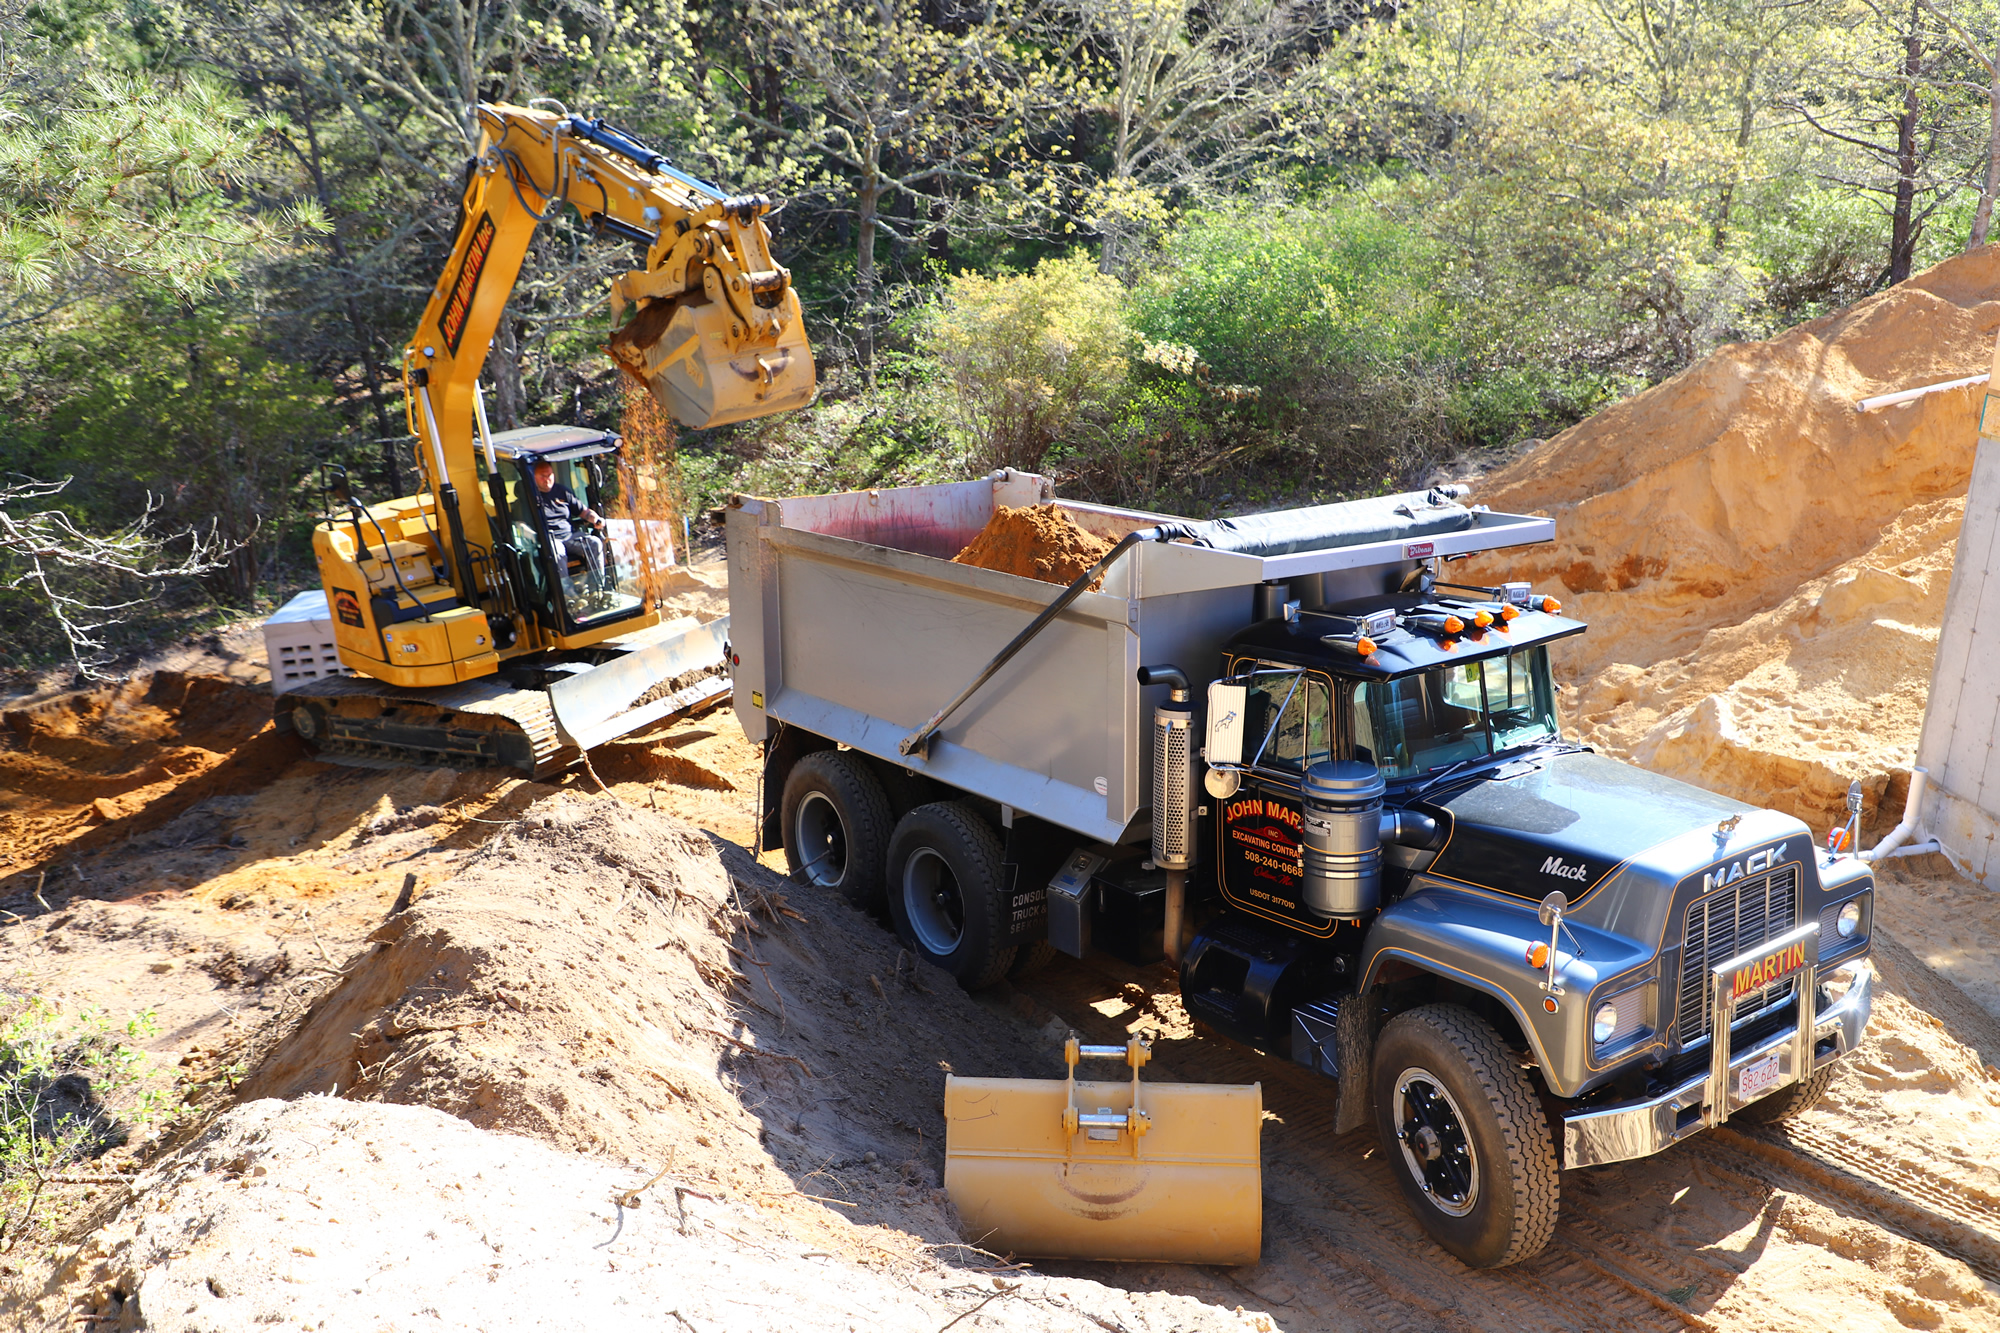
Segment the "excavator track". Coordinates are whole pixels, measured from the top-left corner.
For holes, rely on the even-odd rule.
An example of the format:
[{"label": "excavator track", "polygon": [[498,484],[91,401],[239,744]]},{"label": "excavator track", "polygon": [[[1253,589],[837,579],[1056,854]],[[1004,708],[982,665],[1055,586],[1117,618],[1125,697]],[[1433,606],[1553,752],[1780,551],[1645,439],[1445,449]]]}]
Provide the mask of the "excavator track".
[{"label": "excavator track", "polygon": [[487,679],[434,689],[401,689],[362,677],[315,680],[278,696],[279,726],[291,728],[317,756],[335,763],[458,768],[511,767],[538,781],[557,775],[577,760],[578,751],[562,742],[548,692]]}]

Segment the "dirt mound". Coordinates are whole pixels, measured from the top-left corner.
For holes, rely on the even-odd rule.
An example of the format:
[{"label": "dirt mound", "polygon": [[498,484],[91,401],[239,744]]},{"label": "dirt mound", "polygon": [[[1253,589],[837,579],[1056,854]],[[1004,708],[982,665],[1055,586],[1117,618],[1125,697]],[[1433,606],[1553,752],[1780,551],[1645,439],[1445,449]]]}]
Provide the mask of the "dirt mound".
[{"label": "dirt mound", "polygon": [[1842,820],[1848,781],[1861,778],[1869,796],[1863,819],[1871,828],[1898,818],[1921,728],[1964,500],[1957,497],[1915,506],[1889,526],[1866,553],[1803,585],[1773,608],[1709,631],[1694,651],[1641,665],[1615,661],[1577,683],[1573,712],[1589,740],[1654,768],[1755,803],[1786,809],[1822,829]]},{"label": "dirt mound", "polygon": [[1863,416],[1852,407],[1859,397],[1961,377],[1987,368],[2000,315],[2000,247],[1957,257],[1881,295],[1765,342],[1730,345],[1667,382],[1607,409],[1479,481],[1475,498],[1499,510],[1548,513],[1557,519],[1557,542],[1479,560],[1484,576],[1529,578],[1558,593],[1592,630],[1561,653],[1585,740],[1825,826],[1836,814],[1848,779],[1862,776],[1877,796],[1890,794],[1891,774],[1912,762],[1976,437],[1977,386]]},{"label": "dirt mound", "polygon": [[1008,1037],[943,973],[917,967],[878,926],[831,899],[794,907],[785,896],[799,892],[733,848],[669,817],[603,798],[557,795],[540,802],[378,934],[378,943],[345,965],[341,982],[243,1084],[245,1099],[338,1091],[344,1097],[434,1106],[482,1127],[532,1135],[565,1148],[681,1168],[741,1197],[788,1197],[799,1174],[820,1172],[810,1193],[845,1195],[858,1222],[883,1222],[939,1240],[955,1239],[940,1190],[944,1069],[1047,1072],[1057,1058],[1025,1029]]},{"label": "dirt mound", "polygon": [[1012,508],[999,505],[978,537],[954,557],[954,562],[1064,585],[1081,576],[1109,551],[1112,544],[1083,530],[1056,504]]},{"label": "dirt mound", "polygon": [[87,1242],[73,1264],[78,1299],[47,1326],[196,1333],[281,1326],[372,1333],[385,1329],[686,1330],[764,1329],[928,1333],[953,1325],[986,1330],[1272,1333],[1273,1321],[1176,1296],[1123,1291],[1091,1281],[959,1266],[925,1256],[898,1263],[879,1253],[857,1257],[799,1237],[789,1218],[686,1186],[683,1179],[565,1154],[533,1141],[482,1132],[429,1109],[306,1098],[252,1103],[227,1114],[196,1144],[149,1172],[141,1186],[146,1201]]},{"label": "dirt mound", "polygon": [[294,737],[274,732],[270,694],[250,684],[164,670],[120,684],[72,693],[0,713],[0,879],[61,853],[74,855],[116,839],[156,830],[205,799],[258,790],[304,754]]}]

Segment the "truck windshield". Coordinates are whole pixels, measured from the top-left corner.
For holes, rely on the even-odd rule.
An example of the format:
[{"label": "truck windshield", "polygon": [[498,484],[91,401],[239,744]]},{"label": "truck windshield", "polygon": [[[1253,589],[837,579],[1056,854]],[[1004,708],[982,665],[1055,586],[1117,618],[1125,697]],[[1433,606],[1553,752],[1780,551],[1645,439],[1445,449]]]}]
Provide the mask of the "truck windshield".
[{"label": "truck windshield", "polygon": [[1418,776],[1435,768],[1559,737],[1546,649],[1538,646],[1519,652],[1447,666],[1385,682],[1366,682],[1355,688],[1356,757],[1371,759],[1390,780]]}]

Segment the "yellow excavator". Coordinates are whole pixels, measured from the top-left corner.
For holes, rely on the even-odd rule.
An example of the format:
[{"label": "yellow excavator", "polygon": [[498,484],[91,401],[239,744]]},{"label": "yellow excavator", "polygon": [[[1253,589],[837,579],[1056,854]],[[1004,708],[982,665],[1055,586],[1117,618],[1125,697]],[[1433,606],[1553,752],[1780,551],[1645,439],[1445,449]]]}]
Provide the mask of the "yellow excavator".
[{"label": "yellow excavator", "polygon": [[724,194],[617,127],[538,98],[528,106],[479,104],[480,152],[470,165],[455,245],[404,355],[407,408],[422,485],[419,495],[364,505],[338,477],[327,484],[327,518],[314,531],[314,549],[345,676],[310,683],[278,697],[279,720],[322,756],[364,763],[511,767],[542,777],[563,769],[582,751],[723,695],[726,623],[661,622],[674,525],[648,504],[664,483],[610,431],[558,426],[490,432],[478,377],[534,230],[568,203],[603,237],[645,248],[645,262],[612,284],[612,320],[632,316],[610,336],[608,352],[676,420],[696,429],[773,414],[809,403],[816,375],[790,273],[771,258],[766,197]]}]

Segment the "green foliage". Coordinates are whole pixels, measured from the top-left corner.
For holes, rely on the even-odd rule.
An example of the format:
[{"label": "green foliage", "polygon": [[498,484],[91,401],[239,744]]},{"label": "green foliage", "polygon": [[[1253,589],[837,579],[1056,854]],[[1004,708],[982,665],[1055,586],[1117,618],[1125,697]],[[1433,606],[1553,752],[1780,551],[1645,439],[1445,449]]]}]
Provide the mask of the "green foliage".
[{"label": "green foliage", "polygon": [[1454,311],[1438,288],[1443,266],[1436,246],[1418,231],[1397,221],[1361,197],[1332,195],[1295,207],[1248,200],[1193,213],[1163,241],[1159,266],[1136,285],[1136,326],[1147,339],[1193,346],[1223,381],[1261,385],[1282,384],[1296,375],[1303,361],[1319,371],[1338,364],[1395,364],[1428,361],[1453,350]]},{"label": "green foliage", "polygon": [[1128,296],[1122,282],[1099,273],[1087,256],[1044,259],[1031,273],[993,277],[963,273],[950,279],[934,306],[921,318],[918,346],[939,369],[952,439],[972,471],[1004,467],[1034,470],[1058,442],[1077,446],[1122,400],[1130,370],[1131,330],[1127,316]]},{"label": "green foliage", "polygon": [[823,384],[820,401],[810,409],[683,437],[677,460],[686,513],[701,514],[738,494],[780,496],[965,479],[960,461],[937,446],[945,424],[938,418],[926,366],[903,355],[888,355],[872,387],[855,368],[836,368]]},{"label": "green foliage", "polygon": [[147,1011],[116,1028],[102,1013],[89,1010],[71,1015],[39,997],[31,1000],[0,1028],[0,1249],[10,1248],[34,1231],[46,1213],[54,1176],[125,1142],[132,1126],[153,1122],[164,1113],[160,1093],[137,1091],[146,1073],[144,1058],[133,1044],[155,1030],[154,1016]]},{"label": "green foliage", "polygon": [[255,593],[269,540],[264,528],[289,518],[300,476],[344,429],[327,404],[325,387],[259,337],[258,325],[223,300],[196,302],[136,290],[121,300],[92,300],[68,309],[32,343],[0,349],[0,402],[11,425],[0,436],[0,472],[79,479],[63,498],[81,520],[108,528],[153,503],[166,527],[209,527],[238,548],[215,578],[215,589],[240,603]]},{"label": "green foliage", "polygon": [[[1419,481],[1426,470],[1462,448],[1505,443],[1575,419],[1604,395],[1604,378],[1554,357],[1521,319],[1502,337],[1490,326],[1492,298],[1466,289],[1476,279],[1435,240],[1358,190],[1295,203],[1247,202],[1194,214],[1162,242],[1157,265],[1135,290],[1135,323],[1146,339],[1186,344],[1212,369],[1209,381],[1255,386],[1260,394],[1249,402],[1211,393],[1199,409],[1221,450],[1240,474],[1230,493],[1355,493]],[[1292,484],[1274,488],[1249,474],[1281,468]]]},{"label": "green foliage", "polygon": [[246,210],[226,187],[255,157],[261,127],[215,83],[201,77],[91,71],[49,100],[16,87],[0,93],[0,287],[43,296],[80,271],[99,269],[158,281],[184,294],[200,292],[237,273],[258,250],[323,224],[317,205],[303,200],[268,211]]}]

